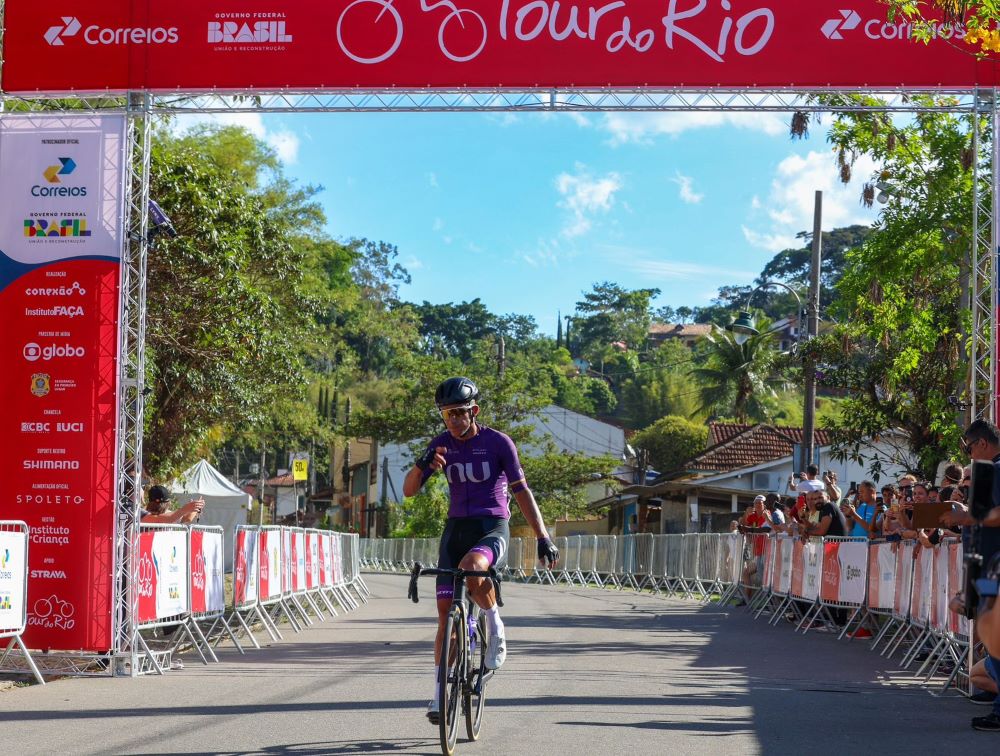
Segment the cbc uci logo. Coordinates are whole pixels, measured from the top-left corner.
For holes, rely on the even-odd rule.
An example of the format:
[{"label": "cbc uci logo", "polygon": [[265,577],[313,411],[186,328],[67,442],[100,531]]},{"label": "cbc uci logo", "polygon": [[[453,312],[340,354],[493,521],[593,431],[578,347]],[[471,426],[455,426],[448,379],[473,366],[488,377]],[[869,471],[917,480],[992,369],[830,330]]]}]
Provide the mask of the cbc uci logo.
[{"label": "cbc uci logo", "polygon": [[42,355],[42,348],[36,343],[31,342],[25,345],[23,349],[23,355],[26,360],[30,362],[34,362],[40,359]]}]

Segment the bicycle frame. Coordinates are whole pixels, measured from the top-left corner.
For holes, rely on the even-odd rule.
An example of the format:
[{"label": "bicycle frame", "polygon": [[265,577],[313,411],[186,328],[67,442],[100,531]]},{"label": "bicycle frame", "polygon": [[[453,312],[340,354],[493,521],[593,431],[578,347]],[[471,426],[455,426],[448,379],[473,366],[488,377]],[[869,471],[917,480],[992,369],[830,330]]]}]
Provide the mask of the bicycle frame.
[{"label": "bicycle frame", "polygon": [[[445,636],[441,650],[439,681],[441,706],[438,722],[443,753],[449,756],[454,752],[460,713],[464,710],[469,738],[474,742],[479,736],[485,699],[485,686],[495,671],[485,668],[486,632],[477,607],[467,595],[466,579],[472,577],[489,578],[493,583],[498,605],[503,606],[499,577],[493,566],[487,571],[471,571],[455,569],[424,568],[417,562],[412,569],[408,596],[415,604],[419,602],[417,583],[421,575],[451,575],[453,582],[453,595],[445,626]],[[481,648],[476,648],[477,632],[480,637]],[[479,653],[479,664],[474,664],[474,654]]]}]

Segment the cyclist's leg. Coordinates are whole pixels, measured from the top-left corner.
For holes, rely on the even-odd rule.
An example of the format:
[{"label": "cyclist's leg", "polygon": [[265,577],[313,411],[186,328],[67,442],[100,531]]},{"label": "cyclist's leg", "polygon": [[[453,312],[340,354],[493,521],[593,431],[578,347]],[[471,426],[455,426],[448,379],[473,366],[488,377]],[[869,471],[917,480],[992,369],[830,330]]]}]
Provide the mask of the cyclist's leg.
[{"label": "cyclist's leg", "polygon": [[[507,521],[501,518],[485,518],[482,523],[482,535],[473,547],[462,559],[460,568],[477,571],[487,571],[491,566],[501,569],[506,565],[509,542],[509,527]],[[470,597],[484,610],[491,610],[496,604],[495,590],[492,581],[486,578],[467,578],[467,586]]]}]

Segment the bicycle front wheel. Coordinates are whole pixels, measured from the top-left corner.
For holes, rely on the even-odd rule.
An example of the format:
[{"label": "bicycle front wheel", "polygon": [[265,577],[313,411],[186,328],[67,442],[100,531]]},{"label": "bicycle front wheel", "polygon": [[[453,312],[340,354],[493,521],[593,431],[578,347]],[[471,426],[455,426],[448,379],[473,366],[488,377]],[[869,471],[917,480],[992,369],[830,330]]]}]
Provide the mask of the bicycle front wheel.
[{"label": "bicycle front wheel", "polygon": [[475,642],[470,654],[470,661],[467,674],[468,680],[464,697],[464,703],[467,735],[471,741],[475,741],[479,738],[480,734],[485,703],[485,683],[483,679],[487,672],[486,665],[486,655],[488,636],[485,617],[480,613],[477,620],[474,632],[475,636]]},{"label": "bicycle front wheel", "polygon": [[463,614],[459,607],[453,607],[446,620],[439,673],[439,696],[440,704],[439,729],[442,752],[447,756],[452,756],[457,741],[458,725],[462,700],[462,690],[466,664],[466,632]]}]

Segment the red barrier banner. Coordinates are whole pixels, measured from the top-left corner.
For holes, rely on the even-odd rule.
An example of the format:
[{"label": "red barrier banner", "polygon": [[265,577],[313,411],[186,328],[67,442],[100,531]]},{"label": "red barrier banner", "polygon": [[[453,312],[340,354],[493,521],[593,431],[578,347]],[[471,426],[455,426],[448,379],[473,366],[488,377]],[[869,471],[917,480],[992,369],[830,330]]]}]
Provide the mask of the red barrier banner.
[{"label": "red barrier banner", "polygon": [[937,24],[930,45],[913,43],[911,26],[903,21],[888,23],[886,7],[876,0],[721,0],[280,0],[227,3],[220,0],[66,0],[41,5],[33,0],[7,0],[2,89],[8,92],[126,91],[133,90],[176,91],[375,88],[723,87],[962,87],[994,87],[999,81],[993,62],[977,61],[961,27]]},{"label": "red barrier banner", "polygon": [[185,614],[189,611],[188,570],[189,565],[187,532],[183,530],[155,530],[140,532],[138,554],[139,564],[138,603],[137,620],[138,624],[148,624],[160,620]]},{"label": "red barrier banner", "polygon": [[[951,596],[964,591],[964,551],[962,542],[953,542],[948,544],[948,572],[950,588],[949,592]],[[953,634],[969,637],[971,628],[968,618],[953,611],[950,616],[949,628]]]},{"label": "red barrier banner", "polygon": [[219,613],[225,609],[224,582],[224,541],[222,532],[193,529],[191,535],[191,611],[195,614]]},{"label": "red barrier banner", "polygon": [[320,587],[319,533],[310,531],[305,535],[306,543],[306,561],[305,565],[306,577],[306,585],[309,590],[313,590]]},{"label": "red barrier banner", "polygon": [[0,477],[8,488],[2,514],[26,522],[31,530],[29,595],[44,602],[29,605],[28,627],[23,639],[30,648],[108,652],[112,645],[112,622],[117,431],[118,322],[123,215],[124,118],[119,116],[0,115],[0,324],[2,427],[0,438]]},{"label": "red barrier banner", "polygon": [[281,589],[283,594],[288,594],[291,590],[291,577],[293,570],[294,556],[292,550],[292,532],[290,528],[281,527],[282,551]]},{"label": "red barrier banner", "polygon": [[319,580],[322,587],[333,587],[332,538],[331,533],[320,533],[318,544],[319,556]]},{"label": "red barrier banner", "polygon": [[258,596],[258,531],[238,527],[235,532],[234,549],[234,606],[239,607],[257,604]]},{"label": "red barrier banner", "polygon": [[276,529],[265,529],[260,532],[260,558],[259,591],[262,601],[267,601],[281,597],[282,587],[281,531]]},{"label": "red barrier banner", "polygon": [[791,571],[791,595],[802,598],[804,596],[804,570],[805,566],[804,551],[804,543],[799,539],[795,539],[793,545]]},{"label": "red barrier banner", "polygon": [[869,548],[868,599],[868,607],[872,609],[885,610],[892,610],[895,595],[896,565],[896,555],[893,549],[893,545],[888,543],[872,544]]}]

